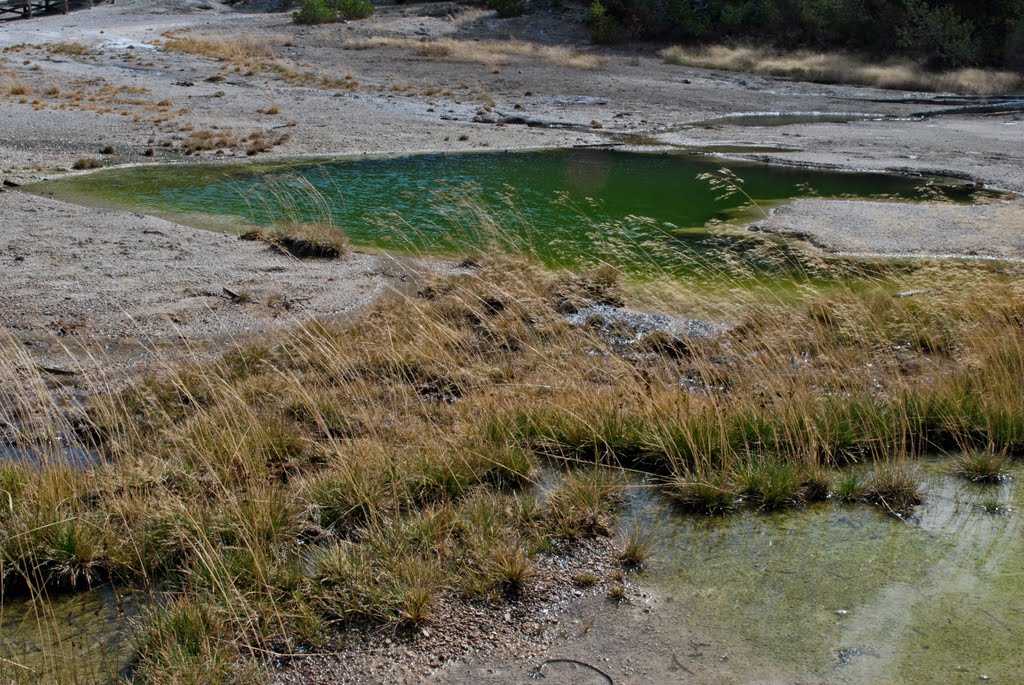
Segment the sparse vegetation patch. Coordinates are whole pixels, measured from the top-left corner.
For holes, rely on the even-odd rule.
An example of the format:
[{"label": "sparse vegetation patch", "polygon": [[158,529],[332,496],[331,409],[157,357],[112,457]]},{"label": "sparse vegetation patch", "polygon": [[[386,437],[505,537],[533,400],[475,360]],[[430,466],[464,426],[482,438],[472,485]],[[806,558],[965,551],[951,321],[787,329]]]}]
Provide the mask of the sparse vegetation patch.
[{"label": "sparse vegetation patch", "polygon": [[825,83],[848,83],[885,88],[933,91],[951,91],[960,93],[983,95],[1013,92],[1024,84],[1021,74],[1013,71],[971,68],[942,71],[927,70],[919,63],[906,59],[871,60],[839,52],[788,52],[758,48],[717,45],[698,47],[675,46],[661,50],[660,55],[666,62],[679,65],[751,73]]},{"label": "sparse vegetation patch", "polygon": [[299,258],[337,259],[349,253],[350,247],[346,234],[339,228],[327,222],[288,222],[276,226],[270,231],[256,230],[245,233],[240,238],[247,240],[265,242],[283,252]]},{"label": "sparse vegetation patch", "polygon": [[[106,578],[118,583],[157,582],[174,590],[175,602],[157,604],[142,625],[141,682],[192,680],[223,683],[264,663],[257,655],[326,648],[337,626],[421,624],[443,604],[485,597],[497,602],[529,594],[543,551],[611,534],[629,486],[616,467],[644,470],[686,509],[723,514],[744,501],[761,510],[789,506],[834,493],[837,499],[871,503],[901,516],[922,499],[913,456],[953,445],[979,444],[1012,454],[1024,450],[1024,398],[1019,381],[1024,359],[1019,343],[1021,282],[991,269],[962,267],[916,273],[942,295],[898,299],[890,282],[816,292],[806,304],[739,308],[735,325],[718,335],[690,339],[683,352],[633,354],[611,347],[591,327],[569,325],[565,313],[621,297],[613,273],[557,274],[523,258],[477,256],[461,275],[437,279],[413,297],[390,299],[348,327],[311,323],[280,337],[242,346],[214,364],[190,367],[95,400],[76,432],[105,459],[86,469],[58,464],[3,471],[11,506],[1,508],[0,570],[6,594],[37,588],[77,590]],[[639,531],[626,539],[619,558],[628,568],[644,564],[650,544]],[[55,412],[52,427],[25,433],[17,444],[52,450],[32,435],[76,434]],[[554,480],[542,498],[532,487],[543,468]],[[948,340],[941,348],[919,344],[924,328]],[[620,579],[605,590],[616,601],[629,595]],[[845,464],[867,464],[868,474],[856,479]],[[582,587],[595,582],[580,568],[573,581]],[[22,357],[3,357],[13,378]],[[41,406],[28,393],[19,405]]]},{"label": "sparse vegetation patch", "polygon": [[1006,454],[982,449],[975,449],[967,451],[958,458],[956,468],[956,474],[974,482],[987,483],[996,483],[1008,477],[1007,471],[1008,459]]},{"label": "sparse vegetation patch", "polygon": [[72,169],[77,170],[87,170],[100,168],[104,165],[101,160],[93,158],[81,158],[72,163]]},{"label": "sparse vegetation patch", "polygon": [[498,41],[492,40],[470,41],[451,39],[440,39],[423,41],[406,38],[376,37],[372,38],[347,40],[340,45],[345,49],[360,50],[387,47],[406,48],[426,57],[443,58],[484,63],[494,65],[504,64],[516,59],[539,58],[553,64],[579,69],[590,70],[600,68],[604,62],[603,58],[570,48],[546,46],[526,41]]}]

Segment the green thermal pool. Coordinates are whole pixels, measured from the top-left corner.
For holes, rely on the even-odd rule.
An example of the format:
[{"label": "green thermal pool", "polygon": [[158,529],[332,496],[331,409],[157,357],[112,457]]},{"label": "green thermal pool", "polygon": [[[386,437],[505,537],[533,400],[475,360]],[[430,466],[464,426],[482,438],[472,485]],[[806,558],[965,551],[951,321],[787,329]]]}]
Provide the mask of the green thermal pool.
[{"label": "green thermal pool", "polygon": [[[40,184],[33,191],[88,204],[129,208],[208,228],[232,230],[279,221],[330,221],[347,232],[354,245],[373,248],[449,254],[494,244],[535,254],[549,264],[575,266],[602,259],[629,268],[653,264],[670,272],[686,268],[694,259],[725,247],[739,253],[750,252],[759,241],[706,230],[706,226],[740,217],[756,218],[759,209],[788,199],[807,196],[918,199],[964,195],[968,190],[916,178],[881,174],[851,173],[738,162],[680,154],[649,154],[597,149],[572,149],[538,152],[445,154],[243,165],[169,165],[108,170]],[[734,176],[713,182],[706,177],[725,168]]]}]

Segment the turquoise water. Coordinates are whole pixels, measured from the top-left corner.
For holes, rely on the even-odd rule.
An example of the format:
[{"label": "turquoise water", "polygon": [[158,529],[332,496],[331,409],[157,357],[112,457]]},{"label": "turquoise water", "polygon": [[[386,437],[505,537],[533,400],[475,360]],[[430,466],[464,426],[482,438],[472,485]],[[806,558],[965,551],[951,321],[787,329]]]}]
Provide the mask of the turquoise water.
[{"label": "turquoise water", "polygon": [[629,268],[656,265],[671,272],[686,268],[696,259],[727,248],[759,261],[764,255],[752,254],[761,241],[753,237],[728,237],[704,227],[739,216],[755,217],[772,203],[804,196],[920,199],[933,196],[938,188],[922,179],[880,174],[850,173],[736,162],[679,154],[649,154],[592,149],[512,153],[477,153],[318,161],[285,164],[156,166],[103,171],[37,185],[34,191],[83,202],[125,207],[201,226],[231,230],[278,221],[330,221],[348,233],[354,244],[366,247],[434,253],[455,253],[497,245],[536,254],[549,264],[574,266],[603,259]]}]

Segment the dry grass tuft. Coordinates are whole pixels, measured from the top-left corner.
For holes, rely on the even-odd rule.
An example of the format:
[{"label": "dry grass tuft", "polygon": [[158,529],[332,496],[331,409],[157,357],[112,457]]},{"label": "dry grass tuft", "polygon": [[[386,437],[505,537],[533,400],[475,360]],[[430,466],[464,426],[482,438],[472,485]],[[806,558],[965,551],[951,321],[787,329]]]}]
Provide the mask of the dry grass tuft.
[{"label": "dry grass tuft", "polygon": [[0,92],[11,97],[24,97],[32,94],[32,88],[17,78],[5,78],[0,84]]},{"label": "dry grass tuft", "polygon": [[[235,72],[245,75],[262,74],[276,75],[289,84],[318,87],[328,90],[357,90],[360,86],[351,74],[341,78],[300,67],[291,61],[275,54],[273,47],[288,44],[288,39],[284,37],[246,36],[230,39],[189,31],[181,33],[167,33],[162,47],[166,50],[194,55],[216,60],[231,66]],[[262,113],[275,113],[264,109]]]},{"label": "dry grass tuft", "polygon": [[576,69],[593,70],[603,67],[604,59],[595,55],[582,53],[572,48],[546,46],[524,41],[466,41],[450,39],[422,41],[405,38],[379,37],[344,41],[340,46],[344,49],[360,50],[387,47],[405,48],[425,57],[482,63],[490,65],[505,64],[517,59],[541,59],[553,65]]},{"label": "dry grass tuft", "polygon": [[291,221],[275,225],[270,231],[255,230],[245,233],[240,238],[247,240],[265,242],[282,252],[301,259],[337,259],[349,253],[350,245],[346,234],[339,228],[328,222],[305,222]]},{"label": "dry grass tuft", "polygon": [[101,168],[103,165],[102,161],[94,158],[81,158],[72,163],[72,169],[77,170],[89,170]]},{"label": "dry grass tuft", "polygon": [[268,151],[275,147],[283,144],[290,139],[290,135],[286,133],[280,134],[270,134],[259,131],[253,131],[247,134],[225,129],[215,130],[204,129],[197,131],[192,131],[186,139],[181,143],[181,147],[187,156],[207,151],[231,149],[244,150],[247,156],[251,156]]},{"label": "dry grass tuft", "polygon": [[661,51],[660,56],[668,63],[686,66],[733,71],[827,83],[846,83],[892,89],[935,91],[951,91],[964,94],[985,95],[1008,93],[1020,89],[1024,83],[1024,78],[1014,72],[977,69],[965,69],[943,72],[931,72],[908,60],[892,60],[882,63],[870,62],[862,58],[842,53],[820,53],[805,51],[786,53],[760,48],[719,46],[696,48],[674,46]]},{"label": "dry grass tuft", "polygon": [[162,45],[163,50],[201,56],[238,66],[263,69],[277,58],[271,47],[282,42],[262,36],[246,35],[235,38],[228,38],[189,31],[181,33],[167,35]]},{"label": "dry grass tuft", "polygon": [[41,46],[52,54],[68,56],[81,57],[91,55],[94,51],[92,47],[77,41],[72,41],[53,44],[48,44]]}]

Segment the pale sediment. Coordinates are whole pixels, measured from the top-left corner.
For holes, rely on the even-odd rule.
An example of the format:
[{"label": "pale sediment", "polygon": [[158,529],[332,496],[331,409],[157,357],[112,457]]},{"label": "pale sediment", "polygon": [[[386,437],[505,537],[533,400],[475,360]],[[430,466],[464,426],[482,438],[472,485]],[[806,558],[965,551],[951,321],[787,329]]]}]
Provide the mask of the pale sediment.
[{"label": "pale sediment", "polygon": [[1024,205],[1019,201],[980,205],[964,205],[945,203],[907,203],[802,199],[774,209],[769,217],[751,225],[751,230],[782,235],[802,240],[826,252],[845,254],[920,257],[983,258],[1007,260],[1024,260]]}]

